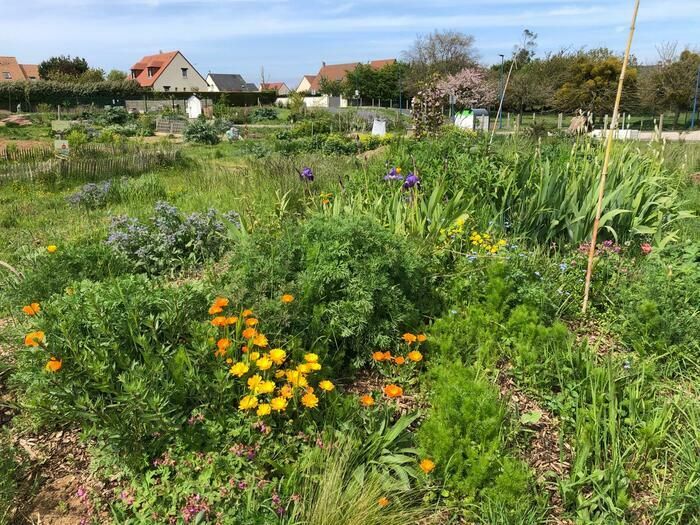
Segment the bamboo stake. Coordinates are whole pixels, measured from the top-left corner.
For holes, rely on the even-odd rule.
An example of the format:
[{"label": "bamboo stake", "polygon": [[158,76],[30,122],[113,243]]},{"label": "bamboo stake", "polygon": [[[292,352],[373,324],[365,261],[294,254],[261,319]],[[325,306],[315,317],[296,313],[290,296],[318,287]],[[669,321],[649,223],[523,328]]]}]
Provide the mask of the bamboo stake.
[{"label": "bamboo stake", "polygon": [[489,146],[492,142],[494,137],[496,127],[496,123],[497,123],[500,117],[502,110],[503,103],[505,95],[509,82],[515,61],[515,57],[513,57],[506,80],[504,87],[502,92],[498,110],[494,123],[489,143]]},{"label": "bamboo stake", "polygon": [[613,140],[613,135],[617,125],[620,104],[626,70],[629,59],[631,47],[640,0],[635,0],[635,3],[626,48],[619,80],[612,118],[611,124],[606,137],[606,149],[599,187],[597,205],[588,257],[582,312],[585,313],[588,305],[590,286],[594,256],[596,247],[597,237],[602,210],[605,186]]}]

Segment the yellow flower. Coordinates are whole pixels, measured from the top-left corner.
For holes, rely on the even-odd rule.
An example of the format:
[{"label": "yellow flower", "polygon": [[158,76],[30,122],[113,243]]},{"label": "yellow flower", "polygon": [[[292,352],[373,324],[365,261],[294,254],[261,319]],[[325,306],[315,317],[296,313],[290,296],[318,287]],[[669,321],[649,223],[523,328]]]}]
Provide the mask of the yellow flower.
[{"label": "yellow flower", "polygon": [[249,371],[249,366],[246,364],[242,362],[237,362],[230,368],[229,372],[233,375],[240,377],[242,376]]},{"label": "yellow flower", "polygon": [[245,395],[239,403],[239,410],[248,410],[256,408],[258,404],[257,398],[253,395]]},{"label": "yellow flower", "polygon": [[247,328],[242,331],[242,335],[244,339],[249,340],[253,338],[258,334],[256,329],[250,327],[248,328]]},{"label": "yellow flower", "polygon": [[58,371],[62,368],[62,361],[52,356],[46,364],[45,367],[46,370],[54,373]]},{"label": "yellow flower", "polygon": [[435,468],[435,464],[431,459],[425,458],[420,461],[419,466],[424,473],[428,474]]},{"label": "yellow flower", "polygon": [[271,368],[272,364],[272,360],[268,357],[264,356],[263,357],[259,359],[256,361],[256,365],[260,370],[265,371]]},{"label": "yellow flower", "polygon": [[31,304],[23,307],[22,310],[24,313],[30,316],[33,316],[40,312],[40,307],[39,303],[31,303]]},{"label": "yellow flower", "polygon": [[305,354],[304,359],[307,363],[311,363],[318,362],[319,358],[317,354],[313,353],[309,353]]},{"label": "yellow flower", "polygon": [[394,384],[390,384],[385,386],[383,390],[386,396],[390,398],[395,398],[399,397],[403,395],[403,389],[399,386]]},{"label": "yellow flower", "polygon": [[275,373],[275,378],[279,379],[285,376],[285,371],[283,370],[277,370]]},{"label": "yellow flower", "polygon": [[256,374],[247,379],[247,384],[250,390],[255,391],[262,381],[262,377],[258,374]]},{"label": "yellow flower", "polygon": [[311,370],[309,365],[305,363],[304,364],[300,364],[297,366],[297,370],[303,374],[309,373],[310,371]]},{"label": "yellow flower", "polygon": [[408,359],[414,362],[418,362],[422,360],[423,358],[421,352],[417,350],[413,350],[407,354]]},{"label": "yellow flower", "polygon": [[261,334],[257,334],[253,339],[253,344],[256,346],[265,348],[268,344],[268,341],[265,335]]},{"label": "yellow flower", "polygon": [[257,414],[259,416],[265,416],[270,414],[271,412],[271,408],[270,404],[266,403],[258,405]]},{"label": "yellow flower", "polygon": [[37,347],[44,341],[45,335],[43,331],[37,331],[26,334],[24,342],[25,345],[31,347]]},{"label": "yellow flower", "polygon": [[316,362],[314,363],[308,363],[307,366],[310,370],[311,371],[318,371],[322,369],[322,365],[320,363]]},{"label": "yellow flower", "polygon": [[331,391],[335,388],[334,384],[331,381],[327,380],[322,380],[324,381],[320,381],[318,385],[322,390],[330,392]]},{"label": "yellow flower", "polygon": [[390,501],[387,497],[382,497],[378,499],[378,505],[381,507],[385,507],[389,505]]},{"label": "yellow flower", "polygon": [[301,401],[304,406],[308,408],[314,408],[318,406],[318,399],[316,395],[311,392],[309,392],[302,396]]},{"label": "yellow flower", "polygon": [[255,318],[254,318],[250,317],[252,318],[247,318],[245,321],[246,326],[251,327],[253,327],[257,325],[259,321]]},{"label": "yellow flower", "polygon": [[47,248],[48,253],[52,254],[56,252],[58,249],[59,248],[55,245],[48,245]]},{"label": "yellow flower", "polygon": [[268,394],[274,392],[275,388],[275,383],[272,381],[264,381],[256,386],[255,391],[256,394]]},{"label": "yellow flower", "polygon": [[289,294],[285,294],[281,296],[281,301],[286,304],[293,302],[294,300],[295,299],[293,295]]},{"label": "yellow flower", "polygon": [[252,362],[253,362],[257,361],[260,357],[260,353],[256,351],[254,351],[250,353],[249,357]]},{"label": "yellow flower", "polygon": [[293,397],[293,390],[291,386],[287,384],[280,388],[280,396],[287,399]]},{"label": "yellow flower", "polygon": [[227,358],[226,361],[227,364],[231,365],[233,363],[233,359],[231,358]]},{"label": "yellow flower", "polygon": [[372,396],[368,394],[364,395],[360,397],[360,402],[363,406],[367,407],[371,406],[375,404],[375,402]]},{"label": "yellow flower", "polygon": [[304,375],[300,371],[296,370],[291,370],[286,372],[287,380],[292,386],[299,387],[306,387],[308,383]]},{"label": "yellow flower", "polygon": [[410,345],[411,344],[417,341],[417,336],[411,333],[404,333],[402,337],[405,342]]},{"label": "yellow flower", "polygon": [[283,411],[286,409],[287,405],[287,401],[288,400],[283,397],[277,397],[272,399],[270,403],[272,410],[279,411],[277,412]]},{"label": "yellow flower", "polygon": [[270,350],[269,355],[270,358],[273,363],[278,366],[282,364],[286,358],[286,353],[283,349],[278,348]]},{"label": "yellow flower", "polygon": [[417,341],[420,342],[424,342],[427,340],[427,336],[424,334],[418,334],[417,337]]}]

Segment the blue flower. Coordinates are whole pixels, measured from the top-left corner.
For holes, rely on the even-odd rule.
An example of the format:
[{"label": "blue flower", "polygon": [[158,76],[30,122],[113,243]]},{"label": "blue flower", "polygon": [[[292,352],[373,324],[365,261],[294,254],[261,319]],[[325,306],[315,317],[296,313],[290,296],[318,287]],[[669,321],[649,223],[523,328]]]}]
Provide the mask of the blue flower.
[{"label": "blue flower", "polygon": [[304,167],[302,171],[300,173],[300,178],[308,182],[312,182],[314,179],[314,174],[311,168],[309,167]]},{"label": "blue flower", "polygon": [[384,177],[385,182],[386,181],[403,181],[404,177],[398,172],[396,167],[392,167],[389,171]]},{"label": "blue flower", "polygon": [[402,186],[404,190],[407,190],[414,187],[420,187],[421,180],[418,176],[412,173],[409,173]]},{"label": "blue flower", "polygon": [[567,270],[568,266],[566,263],[563,262],[559,264],[559,269],[563,272],[565,272]]}]

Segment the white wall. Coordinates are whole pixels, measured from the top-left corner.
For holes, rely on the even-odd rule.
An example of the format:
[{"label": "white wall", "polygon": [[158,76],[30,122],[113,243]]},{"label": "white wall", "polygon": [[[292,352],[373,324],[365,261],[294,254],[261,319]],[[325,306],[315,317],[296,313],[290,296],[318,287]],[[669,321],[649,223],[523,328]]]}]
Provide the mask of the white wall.
[{"label": "white wall", "polygon": [[[209,87],[207,83],[190,63],[186,60],[182,54],[178,53],[157,79],[153,86],[154,91],[164,91],[164,86],[170,86],[169,91],[174,92],[177,87],[177,91],[207,91]],[[186,79],[182,77],[181,68],[188,68],[188,75]]]}]

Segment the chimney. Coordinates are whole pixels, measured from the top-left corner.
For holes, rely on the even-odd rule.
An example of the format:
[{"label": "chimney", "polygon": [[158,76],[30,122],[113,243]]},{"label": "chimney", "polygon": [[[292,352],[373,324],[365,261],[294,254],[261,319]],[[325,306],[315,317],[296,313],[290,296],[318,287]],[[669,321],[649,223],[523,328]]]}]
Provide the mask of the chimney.
[{"label": "chimney", "polygon": [[326,62],[324,61],[322,61],[322,66],[325,67],[326,67]]}]

